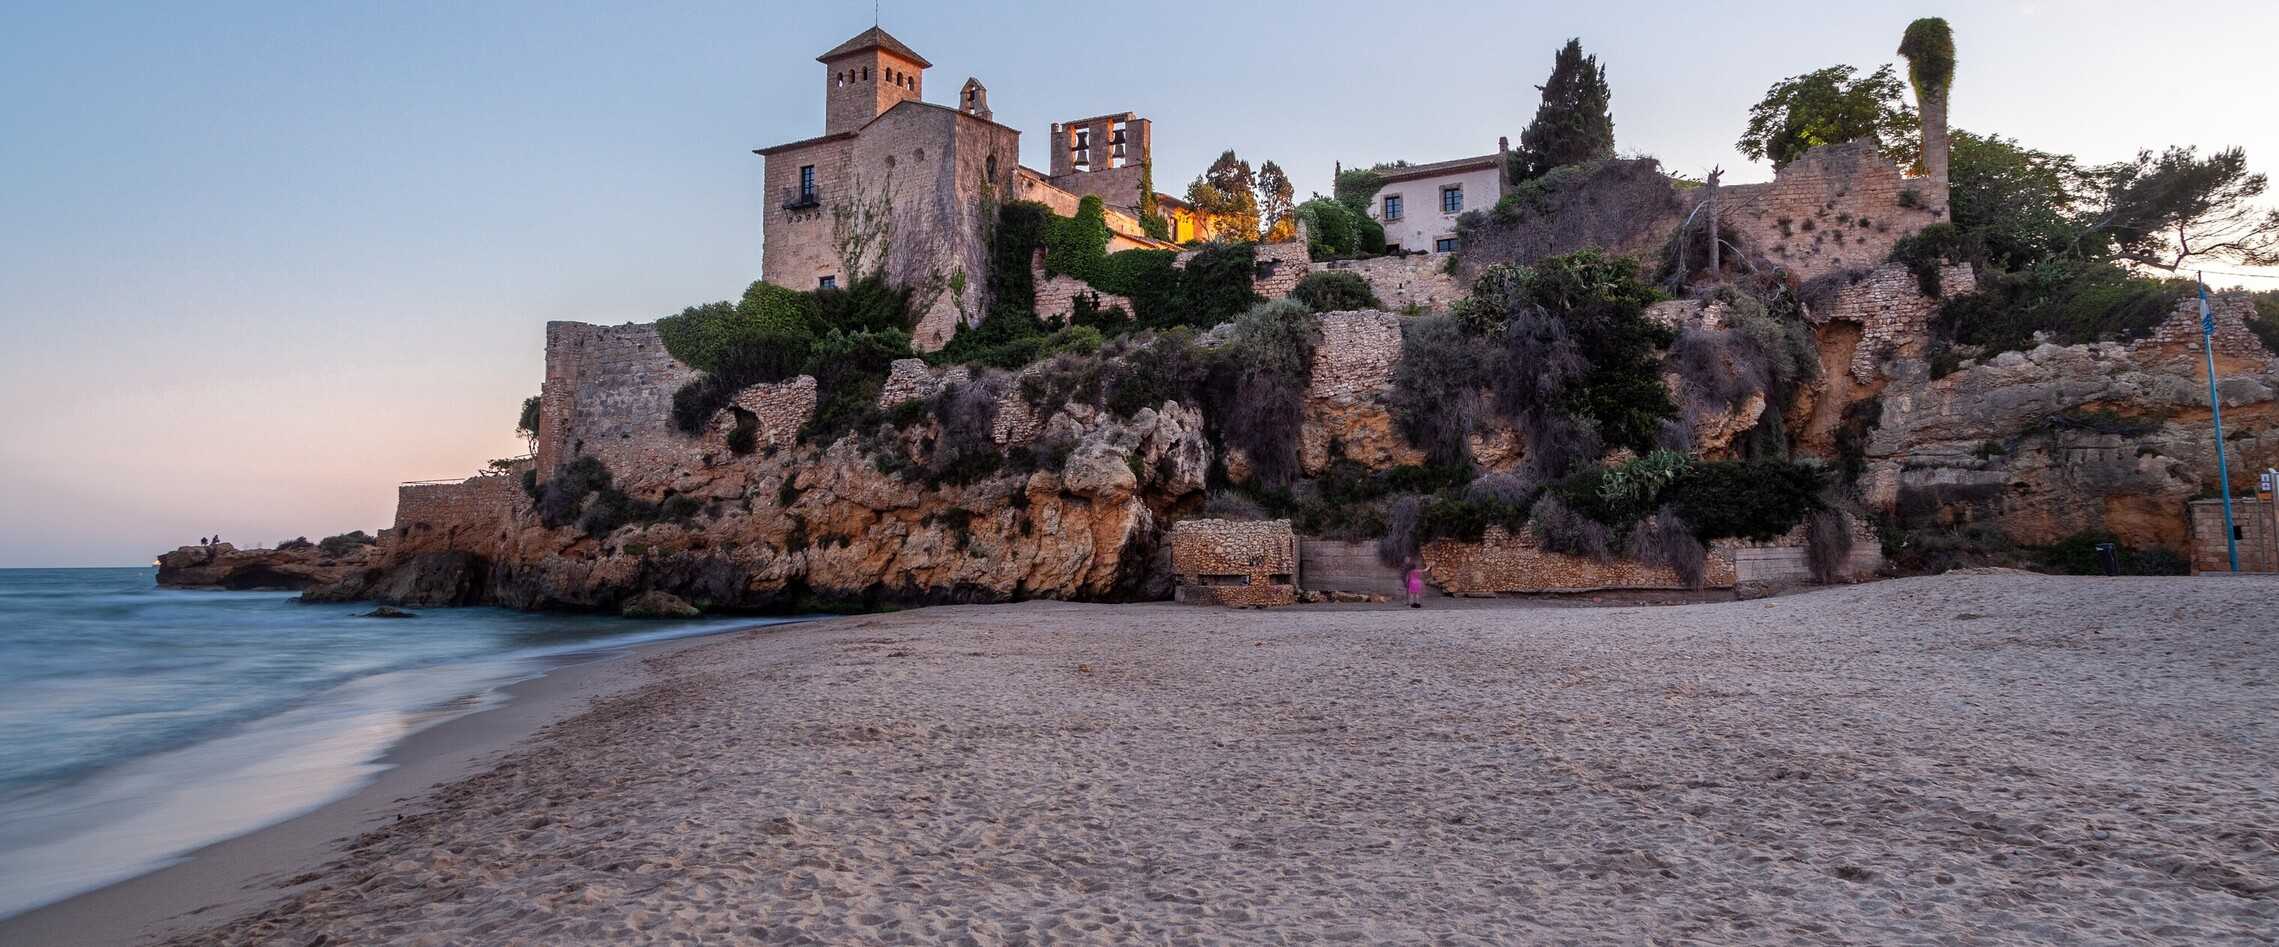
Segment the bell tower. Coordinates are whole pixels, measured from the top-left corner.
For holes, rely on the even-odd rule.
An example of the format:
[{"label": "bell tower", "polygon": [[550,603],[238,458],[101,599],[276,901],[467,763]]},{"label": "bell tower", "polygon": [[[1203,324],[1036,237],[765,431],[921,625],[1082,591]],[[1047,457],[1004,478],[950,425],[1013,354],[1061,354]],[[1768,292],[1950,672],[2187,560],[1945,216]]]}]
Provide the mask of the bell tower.
[{"label": "bell tower", "polygon": [[858,129],[903,100],[923,100],[923,71],[932,65],[924,57],[878,27],[872,27],[816,58],[826,66],[826,135]]}]

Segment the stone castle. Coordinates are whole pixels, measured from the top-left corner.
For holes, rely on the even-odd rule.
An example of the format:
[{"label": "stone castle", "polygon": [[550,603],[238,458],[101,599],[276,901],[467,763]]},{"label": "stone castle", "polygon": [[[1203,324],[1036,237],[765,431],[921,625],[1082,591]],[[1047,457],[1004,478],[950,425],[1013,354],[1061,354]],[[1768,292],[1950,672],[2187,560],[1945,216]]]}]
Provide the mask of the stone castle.
[{"label": "stone castle", "polygon": [[[1055,459],[1029,472],[959,485],[924,483],[889,472],[853,435],[829,444],[803,444],[798,433],[818,408],[815,378],[748,387],[709,429],[691,437],[670,423],[675,392],[701,373],[671,357],[653,324],[602,325],[550,323],[535,456],[507,475],[403,486],[394,527],[322,595],[402,601],[493,602],[520,607],[610,608],[653,591],[729,609],[789,608],[824,597],[905,603],[1137,597],[1258,604],[1389,591],[1387,572],[1359,545],[1294,535],[1287,522],[1228,523],[1199,515],[1214,463],[1237,476],[1244,458],[1216,455],[1199,408],[1174,398],[1122,417],[1080,402],[1039,409],[1013,384],[996,395],[988,438],[1010,456],[1058,443]],[[1815,149],[1763,184],[1694,190],[1643,227],[1634,253],[1657,253],[1708,200],[1710,217],[1762,266],[1835,286],[1806,312],[1820,370],[1783,420],[1800,454],[1833,458],[1845,419],[1866,408],[1877,422],[1860,443],[1859,499],[1873,511],[1929,501],[2033,543],[2095,527],[2140,545],[2208,549],[2187,539],[2185,508],[2213,469],[2197,308],[2185,304],[2146,339],[2000,353],[1935,378],[1928,366],[1929,323],[1940,302],[1905,265],[1886,261],[1899,240],[1944,217],[1945,181],[1912,176],[1858,142]],[[857,205],[888,208],[896,222],[885,268],[896,279],[963,272],[923,314],[918,334],[938,344],[979,309],[983,214],[994,200],[1036,200],[1065,216],[1087,195],[1107,202],[1115,249],[1166,248],[1138,228],[1152,124],[1126,112],[1055,125],[1051,174],[1018,164],[1018,132],[992,120],[987,89],[968,79],[954,108],[922,102],[924,57],[875,28],[824,54],[827,118],[823,136],[766,148],[766,281],[796,289],[834,284],[850,273],[835,247]],[[1304,395],[1299,452],[1305,476],[1320,476],[1341,459],[1376,471],[1423,461],[1393,420],[1391,396],[1409,314],[1446,309],[1466,292],[1436,253],[1311,262],[1302,242],[1258,247],[1253,292],[1279,299],[1311,272],[1355,273],[1391,311],[1326,312]],[[1436,540],[1420,552],[1452,595],[1680,587],[1671,570],[1564,556],[1493,526],[1479,543]],[[2279,362],[2247,327],[2253,303],[2227,293],[2213,307],[2235,471],[2279,461]],[[523,475],[541,482],[585,458],[600,462],[623,495],[697,511],[633,523],[599,536],[543,522]],[[1805,571],[1801,533],[1767,543],[1719,542],[1706,564],[1712,588],[1792,580]],[[973,380],[967,367],[898,361],[875,401],[881,412],[928,402]],[[1695,453],[1729,456],[1763,400],[1690,421]],[[1516,430],[1477,432],[1471,451],[1483,471],[1513,470],[1528,449]],[[1687,300],[1656,304],[1647,315],[1673,327],[1720,325],[1722,303]],[[2052,426],[2067,413],[2115,411],[2153,420],[2142,434]],[[1037,270],[1037,311],[1057,315],[1088,285]],[[1878,565],[1875,536],[1856,520],[1847,574],[1870,575]],[[1948,292],[1968,292],[1972,270],[1958,265],[1939,274]],[[731,429],[749,421],[759,451],[731,450]]]},{"label": "stone castle", "polygon": [[[981,278],[987,264],[986,217],[994,203],[1019,200],[1039,203],[1070,216],[1083,196],[1101,196],[1115,240],[1110,250],[1173,247],[1146,234],[1139,221],[1142,188],[1150,163],[1152,122],[1126,112],[1055,124],[1050,174],[1020,165],[1020,131],[993,121],[987,89],[975,78],[963,83],[955,108],[926,102],[922,96],[929,61],[898,39],[874,26],[816,58],[824,66],[825,126],[821,135],[756,150],[764,158],[762,280],[796,290],[845,284],[874,261],[851,259],[841,238],[864,225],[854,218],[866,213],[891,217],[892,225],[880,262],[890,278],[903,285],[927,286],[933,296],[912,333],[921,348],[936,348],[953,333],[960,319],[975,320],[983,309]],[[1167,195],[1156,196],[1170,210],[1185,206]]]}]

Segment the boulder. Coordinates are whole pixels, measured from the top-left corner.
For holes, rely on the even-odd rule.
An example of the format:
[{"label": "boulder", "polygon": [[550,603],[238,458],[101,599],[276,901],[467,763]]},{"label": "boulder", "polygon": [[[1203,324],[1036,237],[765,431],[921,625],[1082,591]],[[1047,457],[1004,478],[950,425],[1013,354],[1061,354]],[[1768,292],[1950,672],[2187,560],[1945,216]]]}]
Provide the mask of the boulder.
[{"label": "boulder", "polygon": [[416,613],[411,612],[390,606],[383,605],[365,613],[360,613],[357,617],[392,619],[405,619],[418,617]]},{"label": "boulder", "polygon": [[703,611],[672,593],[651,590],[626,603],[621,610],[622,616],[630,618],[659,619],[680,619],[700,617]]}]

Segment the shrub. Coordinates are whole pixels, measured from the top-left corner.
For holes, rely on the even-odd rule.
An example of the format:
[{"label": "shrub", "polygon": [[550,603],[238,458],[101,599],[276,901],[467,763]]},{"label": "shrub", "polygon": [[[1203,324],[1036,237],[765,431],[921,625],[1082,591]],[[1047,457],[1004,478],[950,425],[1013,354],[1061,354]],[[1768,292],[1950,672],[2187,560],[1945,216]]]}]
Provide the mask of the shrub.
[{"label": "shrub", "polygon": [[274,547],[280,551],[291,551],[311,548],[316,545],[304,536],[289,540],[281,541]]},{"label": "shrub", "polygon": [[1271,488],[1285,486],[1299,474],[1298,437],[1303,418],[1304,395],[1320,333],[1319,322],[1307,307],[1290,299],[1259,304],[1236,321],[1233,335],[1214,359],[1220,376],[1211,387],[1219,393],[1211,412],[1226,446],[1244,451],[1260,483]]},{"label": "shrub", "polygon": [[1832,584],[1842,579],[1853,542],[1848,520],[1844,513],[1829,508],[1814,513],[1807,519],[1807,560],[1814,581],[1821,584]]},{"label": "shrub", "polygon": [[2252,294],[2257,313],[2247,321],[2248,327],[2258,338],[2268,352],[2279,355],[2279,290],[2268,290]]},{"label": "shrub", "polygon": [[897,329],[857,332],[835,330],[818,339],[805,371],[817,379],[817,407],[800,434],[802,441],[828,445],[877,412],[877,401],[894,360],[912,357],[909,337]]},{"label": "shrub", "polygon": [[1380,255],[1388,252],[1389,244],[1385,231],[1381,223],[1365,214],[1360,214],[1353,219],[1356,232],[1357,252],[1366,255]]},{"label": "shrub", "polygon": [[1846,484],[1856,483],[1865,468],[1867,444],[1874,430],[1879,427],[1883,409],[1880,395],[1846,405],[1833,437],[1842,482]]},{"label": "shrub", "polygon": [[549,528],[558,528],[573,522],[586,498],[594,492],[612,489],[612,477],[604,464],[590,456],[579,456],[563,465],[540,486],[535,506],[541,522]]},{"label": "shrub", "polygon": [[1977,292],[1947,297],[1934,319],[1933,328],[1938,337],[1993,353],[2028,350],[2036,345],[2038,333],[2059,345],[2107,341],[2130,341],[2143,338],[2164,321],[2194,289],[2189,281],[2140,277],[2109,263],[2054,259],[2015,273],[1982,270]]},{"label": "shrub", "polygon": [[1484,268],[1473,282],[1469,294],[1452,305],[1450,311],[1471,333],[1489,338],[1504,336],[1513,309],[1524,301],[1526,269],[1512,264],[1496,264]]},{"label": "shrub", "polygon": [[1694,531],[1672,508],[1665,506],[1651,516],[1640,520],[1630,529],[1625,546],[1628,555],[1641,563],[1670,568],[1687,588],[1698,590],[1704,587],[1707,550]]},{"label": "shrub", "polygon": [[1020,387],[1022,397],[1040,417],[1046,417],[1061,406],[1073,403],[1095,404],[1100,400],[1102,388],[1102,359],[1064,352],[1021,376]]},{"label": "shrub", "polygon": [[1307,225],[1312,243],[1310,249],[1317,248],[1316,254],[1333,258],[1352,256],[1359,248],[1359,232],[1352,213],[1345,205],[1333,199],[1318,197],[1297,205],[1295,212]]},{"label": "shrub", "polygon": [[1106,249],[1113,235],[1104,218],[1104,202],[1097,196],[1086,196],[1080,200],[1075,216],[1067,218],[1049,217],[1042,235],[1045,252],[1044,267],[1047,275],[1067,274],[1091,282],[1108,255]]},{"label": "shrub", "polygon": [[1919,289],[1924,296],[1935,299],[1943,295],[1941,267],[1948,264],[1982,262],[1985,255],[1982,239],[1974,232],[1967,232],[1950,223],[1931,224],[1896,243],[1888,258],[1893,262],[1905,264],[1917,279]]},{"label": "shrub", "polygon": [[1035,305],[1035,289],[1032,263],[1035,250],[1043,244],[1047,227],[1054,218],[1049,208],[1038,202],[1018,201],[1001,205],[990,241],[990,267],[986,284],[992,300],[991,309],[1033,310]]},{"label": "shrub", "polygon": [[516,430],[518,434],[528,438],[536,438],[541,423],[542,407],[541,396],[534,395],[525,399],[522,405]]},{"label": "shrub", "polygon": [[1154,335],[1122,352],[1121,357],[1102,366],[1100,382],[1104,393],[1104,406],[1116,416],[1129,418],[1144,408],[1159,408],[1169,400],[1195,405],[1208,369],[1189,332],[1182,328]]},{"label": "shrub", "polygon": [[1253,290],[1257,267],[1254,243],[1211,244],[1203,248],[1186,265],[1180,279],[1183,311],[1181,323],[1207,329],[1230,320],[1263,300]]},{"label": "shrub", "polygon": [[330,557],[342,556],[359,547],[374,545],[378,544],[378,539],[359,529],[350,532],[327,537],[317,543],[321,554]]},{"label": "shrub", "polygon": [[1541,546],[1548,551],[1589,558],[1603,562],[1611,560],[1611,534],[1606,525],[1571,509],[1558,493],[1550,493],[1535,501],[1528,523],[1529,528]]},{"label": "shrub", "polygon": [[1303,303],[1316,313],[1342,311],[1383,309],[1383,305],[1365,279],[1358,274],[1347,270],[1330,270],[1310,274],[1302,279],[1290,293],[1291,298]]},{"label": "shrub", "polygon": [[1663,497],[1685,521],[1693,525],[1703,542],[1732,537],[1764,542],[1782,536],[1823,506],[1818,497],[1827,482],[1822,468],[1809,464],[1757,461],[1728,461],[1696,464],[1689,473],[1672,484]]},{"label": "shrub", "polygon": [[1050,329],[1029,310],[1001,308],[992,309],[976,326],[960,325],[946,345],[925,357],[931,364],[1017,369],[1042,357]]},{"label": "shrub", "polygon": [[1676,451],[1658,450],[1606,471],[1597,481],[1597,494],[1611,508],[1624,508],[1650,504],[1660,496],[1664,489],[1690,471],[1693,462],[1685,455]]},{"label": "shrub", "polygon": [[1001,400],[1011,387],[1011,379],[1002,372],[991,371],[979,375],[964,383],[945,386],[934,398],[932,409],[940,428],[925,469],[935,483],[967,484],[994,474],[1004,459],[993,437]]},{"label": "shrub", "polygon": [[1470,274],[1497,263],[1529,265],[1546,258],[1596,248],[1618,250],[1649,248],[1637,246],[1682,217],[1686,209],[1678,192],[1653,158],[1607,159],[1565,166],[1522,184],[1488,211],[1469,211],[1458,217],[1457,232],[1462,270]]},{"label": "shrub", "polygon": [[2022,561],[2016,545],[1997,529],[1977,524],[1917,526],[1903,526],[1894,520],[1879,523],[1883,553],[1890,568],[1900,574],[1940,574],[1954,569],[2021,565]]},{"label": "shrub", "polygon": [[1470,458],[1468,439],[1475,427],[1480,402],[1479,390],[1486,385],[1485,356],[1479,343],[1454,316],[1428,316],[1404,322],[1401,358],[1395,365],[1390,407],[1405,440],[1422,450],[1436,464],[1469,464]]},{"label": "shrub", "polygon": [[911,294],[909,288],[893,286],[881,273],[859,277],[845,287],[816,289],[813,293],[814,307],[821,326],[851,331],[909,330],[915,323],[915,314],[910,311]]},{"label": "shrub", "polygon": [[[734,305],[724,302],[692,307],[658,321],[657,330],[668,352],[678,360],[699,370],[714,371],[725,368],[733,352],[746,369],[762,364],[775,364],[792,371],[804,358],[806,345],[823,327],[813,296],[756,280],[747,289],[741,301]],[[766,354],[777,347],[792,350],[780,355]]]},{"label": "shrub", "polygon": [[1523,276],[1521,299],[1511,313],[1503,362],[1491,366],[1491,382],[1505,415],[1546,433],[1560,425],[1546,423],[1551,412],[1560,411],[1588,423],[1604,445],[1627,447],[1642,453],[1653,449],[1662,420],[1677,413],[1660,378],[1657,350],[1671,343],[1672,332],[1644,317],[1644,308],[1659,296],[1640,280],[1634,260],[1586,251],[1541,261]]}]

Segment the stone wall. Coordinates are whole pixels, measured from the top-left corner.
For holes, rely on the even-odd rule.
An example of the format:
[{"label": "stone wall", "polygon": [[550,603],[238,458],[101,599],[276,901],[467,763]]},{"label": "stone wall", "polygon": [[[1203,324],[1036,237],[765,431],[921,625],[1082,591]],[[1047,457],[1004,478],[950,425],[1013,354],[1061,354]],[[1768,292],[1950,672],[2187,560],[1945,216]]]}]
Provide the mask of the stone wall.
[{"label": "stone wall", "polygon": [[1281,243],[1263,243],[1256,246],[1256,259],[1259,269],[1259,275],[1254,282],[1253,289],[1261,297],[1270,300],[1285,298],[1310,271],[1310,254],[1307,245],[1299,240]]},{"label": "stone wall", "polygon": [[699,373],[667,354],[654,324],[603,326],[554,321],[547,326],[547,353],[536,461],[540,477],[548,477],[561,464],[582,453],[595,456],[611,467],[668,465],[684,460],[685,450],[670,440],[672,394]]},{"label": "stone wall", "polygon": [[1032,266],[1032,274],[1035,280],[1035,313],[1041,319],[1067,319],[1074,313],[1076,299],[1081,296],[1093,296],[1099,308],[1120,307],[1129,315],[1137,310],[1127,297],[1095,290],[1082,280],[1064,274],[1047,277],[1041,263],[1041,252],[1038,263]]},{"label": "stone wall", "polygon": [[1385,308],[1394,311],[1434,312],[1444,310],[1467,294],[1467,290],[1446,268],[1449,256],[1438,254],[1411,254],[1403,256],[1393,256],[1310,263],[1310,272],[1343,271],[1352,272],[1363,277]]},{"label": "stone wall", "polygon": [[[2236,540],[2240,572],[2245,573],[2279,573],[2279,503],[2251,496],[2233,500],[2233,522],[2237,528]],[[2224,504],[2221,499],[2191,501],[2189,505],[2190,537],[2190,557],[2194,574],[2231,574],[2231,544],[2225,536]]]},{"label": "stone wall", "polygon": [[1385,565],[1377,556],[1377,543],[1372,541],[1354,542],[1327,540],[1303,540],[1299,543],[1300,557],[1300,587],[1307,591],[1357,593],[1397,598],[1406,595],[1404,575],[1398,567]]},{"label": "stone wall", "polygon": [[1851,359],[1850,372],[1856,383],[1867,384],[1876,376],[1879,362],[1891,357],[1923,358],[1930,335],[1929,325],[1943,298],[1972,292],[1976,290],[1975,274],[1968,264],[1941,268],[1941,299],[1925,296],[1915,275],[1902,264],[1884,263],[1859,275],[1858,279],[1841,288],[1834,302],[1808,313],[1808,319],[1816,325],[1839,320],[1861,324],[1861,337]]},{"label": "stone wall", "polygon": [[[758,423],[757,445],[767,447],[785,447],[795,443],[799,432],[812,416],[817,403],[817,383],[813,376],[803,375],[780,383],[752,386],[739,393],[734,402],[737,407],[753,413]],[[715,434],[724,439],[737,422],[734,412],[722,412],[715,420]]]},{"label": "stone wall", "polygon": [[528,502],[521,486],[520,465],[508,474],[477,476],[461,482],[406,484],[400,486],[394,522],[387,538],[402,552],[461,551],[492,557],[497,555],[513,529],[513,515],[518,505]]},{"label": "stone wall", "polygon": [[[2255,361],[2269,360],[2274,356],[2246,324],[2257,312],[2253,298],[2244,292],[2230,291],[2211,295],[2209,309],[2216,323],[2214,338],[2217,357]],[[2179,302],[2166,320],[2132,347],[2138,350],[2172,348],[2199,353],[2203,338],[2202,323],[2197,296]]]},{"label": "stone wall", "polygon": [[1172,561],[1178,584],[1177,601],[1190,604],[1211,604],[1235,607],[1256,607],[1294,604],[1297,600],[1298,556],[1296,539],[1289,520],[1243,522],[1215,519],[1189,519],[1175,524],[1171,532]]},{"label": "stone wall", "polygon": [[[1800,525],[1787,534],[1769,542],[1730,541],[1725,543],[1733,552],[1737,581],[1742,585],[1785,585],[1812,582],[1805,526]],[[1840,572],[1841,578],[1850,581],[1865,581],[1877,575],[1884,566],[1880,537],[1869,523],[1856,517],[1847,517],[1852,540],[1851,550]]]},{"label": "stone wall", "polygon": [[1325,313],[1320,319],[1322,335],[1312,361],[1299,442],[1301,464],[1307,475],[1319,475],[1331,462],[1333,443],[1337,454],[1375,468],[1419,463],[1424,458],[1399,436],[1382,399],[1391,388],[1394,371],[1402,355],[1403,336],[1400,317],[1379,311]]},{"label": "stone wall", "polygon": [[[1941,219],[1931,208],[1930,181],[1902,177],[1899,168],[1864,141],[1816,148],[1777,172],[1772,183],[1725,186],[1717,192],[1720,220],[1743,248],[1758,253],[1803,279],[1850,268],[1883,263],[1898,241]],[[1901,206],[1903,198],[1922,207]],[[1706,191],[1696,190],[1694,200],[1706,196]],[[1902,198],[1911,191],[1918,197]]]},{"label": "stone wall", "polygon": [[[1478,544],[1440,539],[1424,545],[1421,559],[1429,567],[1428,582],[1452,594],[1546,593],[1615,590],[1679,590],[1687,587],[1671,569],[1625,560],[1607,562],[1546,551],[1525,530],[1515,536],[1498,526],[1491,526]],[[1735,545],[1722,541],[1711,545],[1705,568],[1704,587],[1727,590],[1736,584]]]}]

